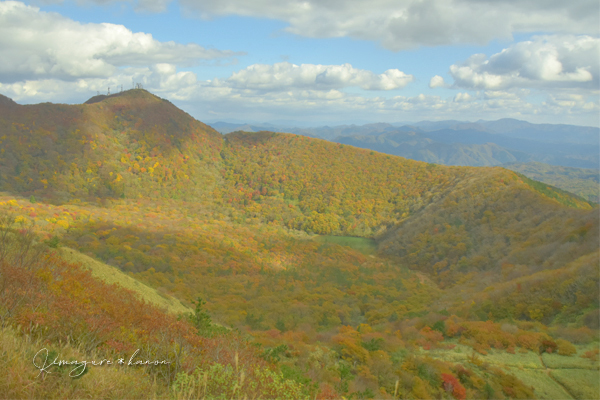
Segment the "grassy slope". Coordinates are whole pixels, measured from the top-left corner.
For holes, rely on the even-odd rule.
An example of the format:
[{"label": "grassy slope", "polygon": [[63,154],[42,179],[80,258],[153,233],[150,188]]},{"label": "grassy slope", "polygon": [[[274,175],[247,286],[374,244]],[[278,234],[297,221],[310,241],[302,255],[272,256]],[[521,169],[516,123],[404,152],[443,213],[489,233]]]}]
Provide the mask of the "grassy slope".
[{"label": "grassy slope", "polygon": [[371,239],[365,238],[354,237],[346,236],[332,236],[324,235],[322,236],[318,236],[316,240],[323,243],[332,243],[337,244],[341,246],[346,246],[358,251],[366,255],[371,255],[375,253],[377,247],[375,241]]},{"label": "grassy slope", "polygon": [[109,284],[117,284],[126,289],[132,290],[137,293],[140,299],[176,314],[181,313],[192,312],[192,310],[184,305],[178,300],[169,295],[160,293],[159,291],[144,284],[126,274],[114,267],[101,262],[68,247],[61,247],[61,255],[66,261],[78,263],[91,270],[92,274],[98,278]]},{"label": "grassy slope", "polygon": [[535,389],[536,397],[540,399],[554,400],[559,399],[571,399],[573,398],[562,385],[553,380],[545,370],[521,369],[512,367],[507,369],[507,371],[515,375],[526,384],[534,387]]},{"label": "grassy slope", "polygon": [[575,398],[583,400],[594,399],[600,398],[600,375],[597,371],[573,369],[561,369],[551,371],[551,374],[554,379],[565,387]]},{"label": "grassy slope", "polygon": [[[0,328],[0,372],[0,392],[3,398],[10,399],[42,399],[91,398],[114,398],[147,399],[151,396],[160,397],[169,396],[166,388],[159,385],[141,370],[134,368],[121,368],[110,366],[90,366],[86,375],[80,379],[69,378],[68,374],[73,368],[69,366],[59,373],[56,367],[49,369],[50,373],[43,379],[37,375],[41,372],[31,366],[35,354],[43,348],[47,348],[49,352],[56,351],[61,360],[93,361],[99,361],[103,358],[97,355],[91,357],[80,349],[64,343],[50,345],[39,340],[26,340],[12,328]],[[40,358],[37,365],[42,365],[44,359]]]},{"label": "grassy slope", "polygon": [[470,347],[458,344],[452,349],[437,349],[428,351],[422,350],[421,353],[428,356],[446,361],[458,363],[468,363],[469,365],[488,364],[498,367],[516,376],[526,384],[534,387],[537,398],[542,399],[589,399],[598,398],[598,383],[600,379],[599,362],[587,360],[580,357],[590,346],[577,346],[578,354],[571,356],[562,356],[555,354],[543,353],[544,362],[549,369],[545,368],[541,361],[540,356],[530,351],[524,353],[518,352],[511,354],[504,351],[490,350],[487,355],[474,354]]},{"label": "grassy slope", "polygon": [[542,356],[544,364],[549,368],[554,369],[573,369],[600,370],[600,362],[597,360],[590,360],[592,359],[582,357],[586,352],[598,348],[598,343],[593,343],[586,345],[580,345],[576,346],[578,352],[572,357],[567,357],[559,355],[555,353],[551,354],[545,352]]}]

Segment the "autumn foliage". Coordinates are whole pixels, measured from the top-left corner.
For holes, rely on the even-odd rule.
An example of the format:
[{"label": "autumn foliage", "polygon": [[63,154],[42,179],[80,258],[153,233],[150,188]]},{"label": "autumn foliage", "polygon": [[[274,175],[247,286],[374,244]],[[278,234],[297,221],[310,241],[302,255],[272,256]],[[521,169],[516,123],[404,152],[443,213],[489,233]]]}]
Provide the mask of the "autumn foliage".
[{"label": "autumn foliage", "polygon": [[[65,344],[77,355],[113,357],[141,349],[143,357],[173,360],[168,366],[139,368],[135,375],[159,397],[338,398],[533,398],[534,391],[513,374],[481,361],[481,357],[497,354],[574,357],[578,345],[592,343],[599,327],[598,212],[589,203],[500,168],[446,167],[409,160],[295,135],[270,132],[220,134],[159,98],[139,89],[76,106],[0,104],[0,233],[0,318],[8,336],[55,346]],[[60,247],[68,247],[111,265],[162,293],[176,297],[196,311],[195,316],[172,315],[138,299],[136,293],[97,280],[83,266],[68,262]],[[350,236],[367,244],[373,251],[341,246],[316,235]],[[455,362],[433,355],[468,348],[470,355]],[[73,397],[110,397],[110,393],[81,391]],[[44,384],[31,380],[23,383],[41,392]],[[593,361],[598,355],[592,350],[582,355]],[[69,382],[56,380],[56,387],[71,387]]]}]

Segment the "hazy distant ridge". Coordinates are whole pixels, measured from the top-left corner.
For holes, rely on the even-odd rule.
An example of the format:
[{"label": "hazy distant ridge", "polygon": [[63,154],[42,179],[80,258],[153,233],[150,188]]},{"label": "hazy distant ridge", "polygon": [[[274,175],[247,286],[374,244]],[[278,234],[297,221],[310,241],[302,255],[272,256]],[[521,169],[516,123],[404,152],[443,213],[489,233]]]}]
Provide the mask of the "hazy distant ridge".
[{"label": "hazy distant ridge", "polygon": [[447,121],[424,121],[408,124],[396,124],[378,123],[362,125],[347,125],[306,128],[276,126],[269,124],[235,124],[220,122],[212,124],[215,129],[223,134],[235,131],[244,131],[253,132],[264,130],[286,132],[321,138],[332,141],[422,161],[432,162],[447,165],[478,166],[492,166],[518,162],[541,162],[553,165],[569,167],[599,169],[600,129],[593,127],[553,124],[534,124],[513,119],[501,119],[496,121],[485,121],[469,122],[451,120]]}]

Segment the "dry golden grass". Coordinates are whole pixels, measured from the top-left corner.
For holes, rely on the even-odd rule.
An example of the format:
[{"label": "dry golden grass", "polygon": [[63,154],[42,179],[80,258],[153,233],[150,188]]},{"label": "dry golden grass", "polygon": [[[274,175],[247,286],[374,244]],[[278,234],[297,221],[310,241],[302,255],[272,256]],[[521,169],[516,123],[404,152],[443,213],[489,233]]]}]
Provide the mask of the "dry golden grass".
[{"label": "dry golden grass", "polygon": [[424,350],[420,350],[421,354],[451,362],[466,362],[473,354],[483,362],[502,368],[506,367],[526,369],[544,369],[538,355],[530,351],[522,353],[511,354],[503,350],[490,349],[486,355],[482,355],[477,353],[469,346],[458,344],[454,341],[448,341],[445,343],[455,344],[454,349],[436,349],[428,351]]},{"label": "dry golden grass", "polygon": [[543,358],[544,362],[548,368],[557,369],[579,369],[600,370],[600,362],[580,357],[590,348],[582,346],[576,346],[579,352],[575,355],[569,356],[563,356],[556,354],[543,354]]},{"label": "dry golden grass", "polygon": [[[596,343],[584,346],[576,346],[579,354],[571,356],[561,356],[557,354],[543,354],[542,356],[547,366],[552,369],[547,371],[544,367],[538,354],[529,351],[522,353],[518,352],[511,354],[505,351],[492,349],[488,351],[487,355],[476,354],[470,347],[458,344],[452,349],[418,350],[419,354],[455,363],[467,363],[470,357],[474,354],[479,363],[486,363],[501,368],[507,372],[514,375],[526,384],[534,388],[537,398],[544,399],[600,399],[600,373],[597,362],[579,357],[587,350],[595,348]],[[450,341],[453,345],[456,341]]]},{"label": "dry golden grass", "polygon": [[511,373],[521,380],[525,384],[534,387],[535,389],[536,398],[541,399],[555,400],[556,399],[572,399],[573,397],[568,394],[561,385],[554,381],[545,371],[541,370],[522,369],[516,368],[510,368],[507,372]]},{"label": "dry golden grass", "polygon": [[180,313],[192,312],[192,310],[184,305],[178,300],[168,295],[159,293],[156,289],[150,287],[138,281],[116,268],[103,263],[68,247],[61,247],[62,256],[66,261],[81,263],[84,267],[89,268],[94,276],[110,284],[117,284],[127,289],[134,291],[139,294],[140,298],[161,308],[166,308],[169,312],[177,314]]},{"label": "dry golden grass", "polygon": [[[156,384],[152,379],[141,370],[125,367],[113,366],[96,366],[88,367],[88,372],[80,378],[76,379],[69,377],[70,367],[63,367],[62,371],[53,366],[48,369],[49,373],[44,376],[40,375],[40,370],[33,365],[33,358],[39,350],[46,348],[50,351],[54,351],[60,356],[60,360],[66,360],[89,361],[102,359],[84,355],[81,351],[66,344],[58,345],[50,345],[35,341],[31,341],[28,336],[21,336],[13,328],[2,328],[0,334],[0,397],[8,399],[26,399],[113,398],[141,399],[162,398],[168,396],[167,388]],[[44,362],[38,358],[38,365]]]},{"label": "dry golden grass", "polygon": [[550,371],[553,377],[570,391],[576,399],[600,399],[600,371],[596,370],[572,369],[558,369]]}]

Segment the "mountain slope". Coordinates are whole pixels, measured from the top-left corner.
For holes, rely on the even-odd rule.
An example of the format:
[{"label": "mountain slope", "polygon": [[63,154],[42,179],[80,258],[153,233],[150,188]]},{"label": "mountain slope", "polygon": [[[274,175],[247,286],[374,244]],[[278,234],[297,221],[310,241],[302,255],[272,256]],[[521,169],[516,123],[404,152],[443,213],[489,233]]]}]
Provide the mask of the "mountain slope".
[{"label": "mountain slope", "polygon": [[77,263],[90,270],[93,276],[98,278],[108,284],[116,284],[126,289],[133,291],[138,295],[140,299],[175,314],[186,313],[192,313],[191,309],[185,306],[178,300],[166,294],[162,294],[155,289],[143,284],[127,275],[117,268],[102,263],[92,258],[67,247],[61,247],[60,252],[62,258],[71,263]]},{"label": "mountain slope", "polygon": [[548,198],[541,198],[535,190],[524,190],[524,186],[531,184],[499,169],[495,174],[496,181],[485,177],[475,177],[468,181],[463,181],[451,194],[432,203],[381,237],[380,242],[380,251],[385,254],[399,256],[402,264],[430,273],[435,281],[446,286],[451,286],[470,273],[486,273],[492,271],[497,275],[496,280],[501,280],[502,266],[506,264],[517,265],[521,276],[532,274],[542,269],[556,269],[581,256],[596,253],[598,245],[598,209],[578,210],[566,208],[555,200]]},{"label": "mountain slope", "polygon": [[[251,199],[262,195],[261,205],[263,200],[280,198],[295,202],[304,214],[314,212],[350,218],[359,217],[361,213],[365,213],[378,224],[402,218],[429,203],[434,196],[446,196],[458,183],[477,177],[494,180],[498,174],[503,174],[507,182],[518,180],[517,175],[511,172],[493,172],[500,170],[468,167],[447,167],[395,157],[320,140],[287,134],[267,132],[251,133],[236,132],[226,135],[227,144],[222,155],[228,168],[226,179],[238,188]],[[591,208],[589,203],[566,194],[558,194],[552,190],[543,196],[557,196],[572,203],[573,207]],[[535,190],[528,183],[520,189]],[[494,191],[503,188],[494,186]]]},{"label": "mountain slope", "polygon": [[168,102],[160,99],[143,90],[132,90],[83,105],[62,105],[42,104],[27,106],[16,105],[0,106],[0,129],[2,133],[0,147],[0,187],[6,190],[31,195],[45,196],[58,201],[66,201],[72,198],[164,197],[200,198],[209,196],[218,178],[216,160],[222,141],[221,136],[211,128],[197,121]]}]

